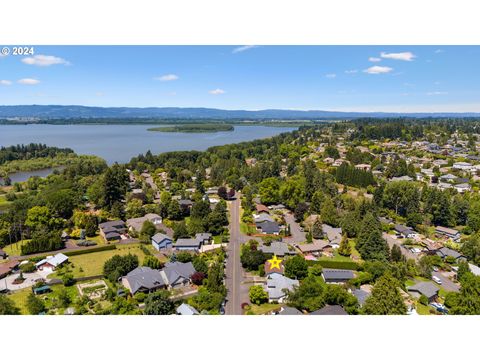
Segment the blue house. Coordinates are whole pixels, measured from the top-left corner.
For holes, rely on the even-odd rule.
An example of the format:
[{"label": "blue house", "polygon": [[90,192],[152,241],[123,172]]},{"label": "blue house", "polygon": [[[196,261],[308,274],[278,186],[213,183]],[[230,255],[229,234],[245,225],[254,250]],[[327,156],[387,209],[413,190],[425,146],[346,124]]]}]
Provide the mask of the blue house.
[{"label": "blue house", "polygon": [[152,244],[154,248],[158,250],[158,251],[167,249],[171,249],[173,245],[173,240],[165,234],[161,233],[156,233],[152,238]]}]

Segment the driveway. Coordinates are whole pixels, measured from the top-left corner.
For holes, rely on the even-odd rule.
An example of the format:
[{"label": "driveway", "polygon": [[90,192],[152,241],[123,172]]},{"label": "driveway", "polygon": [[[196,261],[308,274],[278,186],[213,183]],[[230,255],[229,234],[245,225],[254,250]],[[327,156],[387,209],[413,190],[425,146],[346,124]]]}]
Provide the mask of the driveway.
[{"label": "driveway", "polygon": [[399,246],[401,250],[401,253],[408,259],[418,260],[418,254],[413,253],[404,247],[402,245],[402,240],[397,238],[393,235],[388,234],[384,232],[382,236],[388,243],[390,250],[395,244]]},{"label": "driveway", "polygon": [[18,284],[13,284],[13,282],[19,275],[19,271],[13,274],[8,276],[0,281],[0,291],[6,288],[12,291],[19,290],[33,286],[38,279],[46,280],[47,276],[52,272],[44,271],[37,271],[32,273],[24,273],[23,275],[25,279],[24,283]]},{"label": "driveway", "polygon": [[450,273],[432,271],[432,276],[437,276],[442,282],[441,287],[445,290],[449,292],[457,292],[460,290],[460,286],[454,282],[448,277]]},{"label": "driveway", "polygon": [[298,244],[302,243],[306,241],[306,237],[305,232],[301,231],[302,228],[301,228],[300,224],[296,222],[292,213],[288,212],[285,216],[285,220],[288,225],[290,225],[291,234],[293,234],[289,237],[284,237],[282,241],[286,243],[293,244],[293,243]]}]

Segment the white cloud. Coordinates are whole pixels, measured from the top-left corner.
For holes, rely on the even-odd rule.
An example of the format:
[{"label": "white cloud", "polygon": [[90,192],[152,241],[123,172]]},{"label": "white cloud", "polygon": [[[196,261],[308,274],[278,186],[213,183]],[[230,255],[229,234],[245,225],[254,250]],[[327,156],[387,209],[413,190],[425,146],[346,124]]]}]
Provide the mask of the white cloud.
[{"label": "white cloud", "polygon": [[386,66],[373,66],[366,69],[364,71],[365,73],[372,74],[382,74],[391,72],[394,69]]},{"label": "white cloud", "polygon": [[449,92],[441,91],[433,91],[431,92],[427,92],[426,95],[431,96],[443,95],[447,95],[448,93]]},{"label": "white cloud", "polygon": [[345,74],[354,74],[358,72],[358,71],[357,69],[353,69],[351,70],[345,70]]},{"label": "white cloud", "polygon": [[215,89],[208,92],[213,95],[218,95],[223,94],[227,91],[225,91],[222,89],[216,88],[218,89]]},{"label": "white cloud", "polygon": [[325,77],[331,79],[336,78],[336,74],[334,73],[329,73],[331,74],[326,74]]},{"label": "white cloud", "polygon": [[28,85],[36,85],[40,83],[40,81],[36,79],[32,78],[24,78],[17,81],[19,84]]},{"label": "white cloud", "polygon": [[399,60],[406,61],[411,61],[416,57],[413,53],[409,52],[394,53],[390,53],[382,52],[380,56],[385,59]]},{"label": "white cloud", "polygon": [[369,57],[368,61],[373,62],[379,62],[383,59],[376,57]]},{"label": "white cloud", "polygon": [[234,48],[232,51],[233,54],[242,52],[255,48],[259,47],[256,45],[244,45],[246,46],[242,46]]},{"label": "white cloud", "polygon": [[8,80],[0,80],[0,85],[4,85],[7,86],[12,84],[12,82]]},{"label": "white cloud", "polygon": [[170,81],[174,81],[179,79],[179,76],[178,76],[174,74],[167,74],[157,77],[155,77],[154,80],[163,81],[163,82]]},{"label": "white cloud", "polygon": [[442,49],[438,49],[433,52],[437,54],[442,53],[446,51]]},{"label": "white cloud", "polygon": [[64,59],[59,57],[46,55],[34,55],[36,56],[23,58],[21,61],[25,64],[30,65],[40,66],[43,67],[60,64],[66,65],[70,65],[70,63]]}]

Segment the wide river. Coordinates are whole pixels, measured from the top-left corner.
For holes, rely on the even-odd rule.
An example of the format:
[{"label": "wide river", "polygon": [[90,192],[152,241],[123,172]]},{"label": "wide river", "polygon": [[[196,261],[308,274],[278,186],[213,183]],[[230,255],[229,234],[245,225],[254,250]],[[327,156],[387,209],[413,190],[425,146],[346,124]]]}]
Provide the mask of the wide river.
[{"label": "wide river", "polygon": [[127,162],[133,157],[150,150],[154,154],[171,151],[188,150],[204,150],[212,146],[235,143],[271,137],[278,134],[295,130],[297,128],[285,127],[247,126],[235,126],[234,131],[211,133],[174,133],[147,131],[147,129],[157,125],[0,125],[0,146],[6,146],[19,144],[42,143],[51,146],[72,148],[77,154],[87,154],[96,155],[104,159],[110,164],[116,162],[123,163]]}]

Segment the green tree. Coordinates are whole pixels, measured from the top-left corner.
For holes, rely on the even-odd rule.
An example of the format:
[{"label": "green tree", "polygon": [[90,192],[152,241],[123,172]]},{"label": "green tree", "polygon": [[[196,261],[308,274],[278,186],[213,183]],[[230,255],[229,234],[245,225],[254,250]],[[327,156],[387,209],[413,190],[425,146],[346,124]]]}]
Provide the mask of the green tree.
[{"label": "green tree", "polygon": [[162,268],[162,264],[158,258],[150,255],[145,257],[143,262],[143,266],[148,267],[154,269],[160,269]]},{"label": "green tree", "polygon": [[295,256],[287,258],[284,262],[285,272],[285,276],[292,278],[301,280],[305,278],[308,274],[308,265],[306,261],[303,257],[299,255],[295,255]]},{"label": "green tree", "polygon": [[396,244],[394,244],[391,250],[391,255],[390,253],[391,259],[391,261],[395,262],[399,262],[404,260],[405,258],[402,253],[400,247]]},{"label": "green tree", "polygon": [[471,261],[478,265],[480,265],[480,233],[478,232],[467,238],[463,244],[462,249],[463,254]]},{"label": "green tree", "polygon": [[40,313],[44,312],[46,309],[44,302],[39,298],[38,298],[32,293],[30,293],[26,301],[26,306],[29,313],[33,315],[37,315]]},{"label": "green tree", "polygon": [[317,310],[321,308],[325,305],[325,289],[326,287],[323,281],[319,278],[311,275],[307,277],[301,282],[299,286],[292,291],[287,291],[287,302],[289,306],[292,306],[300,310],[306,310],[310,312]]},{"label": "green tree", "polygon": [[323,237],[323,232],[322,223],[320,219],[321,218],[317,218],[314,223],[312,227],[312,234],[313,238],[318,239],[324,238]]},{"label": "green tree", "polygon": [[323,203],[320,215],[323,222],[329,225],[334,226],[338,226],[338,220],[339,222],[337,211],[334,203],[331,198],[326,198],[324,202]]},{"label": "green tree", "polygon": [[153,236],[154,236],[157,231],[156,227],[155,226],[152,222],[147,220],[142,225],[142,227],[140,233],[141,237],[145,239],[149,239]]},{"label": "green tree", "polygon": [[11,299],[6,296],[7,295],[0,294],[0,315],[17,315],[21,314],[19,309]]},{"label": "green tree", "polygon": [[371,213],[368,213],[364,218],[362,222],[360,231],[357,240],[357,248],[363,260],[386,260],[389,256],[389,251],[387,242],[382,236],[380,221]]},{"label": "green tree", "polygon": [[399,284],[390,274],[386,274],[377,280],[372,290],[372,294],[367,299],[363,308],[365,314],[372,315],[405,315],[407,310],[398,288]]},{"label": "green tree", "polygon": [[103,269],[103,273],[105,277],[109,279],[112,283],[116,283],[119,278],[126,275],[131,271],[138,267],[139,263],[137,255],[128,254],[123,256],[115,255],[110,259],[105,262]]},{"label": "green tree", "polygon": [[464,261],[460,261],[459,264],[457,272],[457,278],[461,283],[462,281],[462,280],[466,274],[471,273],[471,271],[469,267],[468,262]]},{"label": "green tree", "polygon": [[351,246],[350,246],[348,238],[345,236],[343,236],[338,249],[338,254],[339,254],[343,256],[350,256],[351,254]]},{"label": "green tree", "polygon": [[263,203],[268,204],[275,204],[280,202],[280,184],[279,179],[271,177],[272,178],[267,178],[262,181],[259,185],[259,191],[260,197]]},{"label": "green tree", "polygon": [[174,302],[170,298],[170,293],[164,290],[160,290],[150,294],[146,297],[145,302],[145,306],[144,313],[147,315],[166,315],[173,314],[175,310]]},{"label": "green tree", "polygon": [[454,303],[449,312],[454,315],[480,315],[480,276],[476,276],[471,273],[467,273],[462,276],[461,283],[461,287],[459,292],[456,296]]},{"label": "green tree", "polygon": [[269,296],[268,298],[268,293],[264,290],[263,286],[259,285],[255,285],[250,287],[249,292],[249,296],[251,303],[258,305],[268,302]]}]

